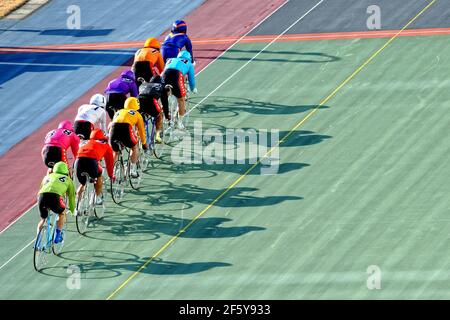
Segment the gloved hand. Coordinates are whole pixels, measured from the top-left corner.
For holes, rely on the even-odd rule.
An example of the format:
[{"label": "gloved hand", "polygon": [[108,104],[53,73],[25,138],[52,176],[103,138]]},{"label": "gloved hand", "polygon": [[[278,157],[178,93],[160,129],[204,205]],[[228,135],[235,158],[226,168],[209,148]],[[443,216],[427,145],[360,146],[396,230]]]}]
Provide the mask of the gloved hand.
[{"label": "gloved hand", "polygon": [[197,88],[194,88],[192,91],[193,94],[197,94],[198,92]]}]

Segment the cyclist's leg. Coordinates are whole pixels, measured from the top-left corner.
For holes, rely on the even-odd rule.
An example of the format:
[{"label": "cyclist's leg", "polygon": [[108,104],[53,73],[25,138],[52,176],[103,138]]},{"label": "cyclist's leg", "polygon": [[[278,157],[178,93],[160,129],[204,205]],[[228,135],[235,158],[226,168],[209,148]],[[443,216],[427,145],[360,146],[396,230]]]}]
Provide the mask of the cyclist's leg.
[{"label": "cyclist's leg", "polygon": [[134,145],[131,149],[131,153],[130,157],[131,161],[132,164],[136,164],[138,160],[139,155],[139,151],[138,144]]},{"label": "cyclist's leg", "polygon": [[112,123],[109,133],[109,142],[112,147],[113,151],[114,162],[116,162],[118,158],[119,150],[120,152],[120,147],[117,143],[116,141],[121,141],[120,138],[120,130],[116,128],[118,128],[117,123]]},{"label": "cyclist's leg", "polygon": [[81,173],[87,172],[86,163],[86,159],[88,158],[80,157],[79,157],[76,162],[76,168],[77,178],[80,185],[78,188],[77,193],[77,199],[81,199],[82,194],[84,191],[86,183],[86,177]]},{"label": "cyclist's leg", "polygon": [[95,191],[97,196],[101,196],[102,194],[103,181],[102,174],[103,169],[102,168],[100,164],[96,159],[92,159],[92,170],[89,174],[92,178],[96,178],[94,184]]},{"label": "cyclist's leg", "polygon": [[178,81],[178,85],[179,89],[176,91],[180,91],[175,95],[177,96],[179,112],[180,117],[182,117],[184,116],[186,111],[185,104],[186,90],[184,77],[182,73],[180,72],[179,71]]},{"label": "cyclist's leg", "polygon": [[49,211],[46,204],[47,200],[45,194],[41,194],[39,195],[38,204],[40,216],[40,220],[37,227],[37,235],[44,225],[49,213]]}]

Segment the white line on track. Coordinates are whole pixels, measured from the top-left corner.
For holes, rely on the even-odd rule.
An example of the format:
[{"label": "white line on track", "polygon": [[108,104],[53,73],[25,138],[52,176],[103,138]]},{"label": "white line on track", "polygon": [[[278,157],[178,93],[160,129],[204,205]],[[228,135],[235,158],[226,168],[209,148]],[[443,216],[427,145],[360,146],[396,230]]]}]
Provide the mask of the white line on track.
[{"label": "white line on track", "polygon": [[27,244],[19,251],[13,256],[3,264],[0,266],[0,270],[4,267],[15,258],[26,249],[30,247],[30,245],[36,240],[34,239],[32,240]]},{"label": "white line on track", "polygon": [[[225,84],[235,76],[263,52],[270,46],[286,33],[299,22],[302,20],[317,7],[325,0],[321,0],[293,23],[281,33],[256,54],[248,61],[232,74],[220,84],[192,108],[185,114],[188,114],[195,109],[200,105]],[[243,35],[237,42],[232,45],[234,46],[238,42],[243,39]],[[226,52],[222,53],[223,54]]]},{"label": "white line on track", "polygon": [[[287,4],[291,0],[287,0],[276,9],[264,18],[236,41],[225,50],[218,56],[197,73],[197,75],[204,71],[209,66],[216,61],[227,52],[246,37],[250,33],[254,30],[274,14]],[[27,210],[22,214],[18,217],[10,224],[2,230],[0,231],[0,235],[8,229],[24,216],[36,206],[36,203]],[[29,246],[33,243],[34,239],[24,247],[12,257],[2,265],[0,266],[0,270],[9,263]],[[286,30],[275,39],[277,39],[290,29],[293,25],[288,29]],[[195,108],[202,102],[207,99],[206,98],[193,107]],[[325,0],[321,0],[313,9],[322,2]],[[296,23],[302,19],[306,14],[301,18]],[[307,14],[313,10],[311,9]],[[208,98],[212,93],[207,96]],[[217,92],[217,89],[213,90]],[[226,80],[227,81],[230,79]]]}]

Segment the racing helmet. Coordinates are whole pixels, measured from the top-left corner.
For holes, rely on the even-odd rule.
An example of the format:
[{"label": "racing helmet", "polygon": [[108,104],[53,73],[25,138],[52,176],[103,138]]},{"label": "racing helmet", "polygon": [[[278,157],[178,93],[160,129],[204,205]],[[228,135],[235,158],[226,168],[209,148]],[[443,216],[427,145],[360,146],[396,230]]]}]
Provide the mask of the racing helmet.
[{"label": "racing helmet", "polygon": [[95,105],[104,108],[106,107],[106,98],[101,94],[96,94],[91,97],[90,102],[91,105]]},{"label": "racing helmet", "polygon": [[146,48],[152,48],[160,50],[161,46],[159,41],[155,38],[151,37],[146,40],[144,46]]},{"label": "racing helmet", "polygon": [[127,70],[126,70],[121,73],[121,77],[124,78],[135,81],[135,76],[133,71],[129,69]]},{"label": "racing helmet", "polygon": [[171,32],[176,33],[187,33],[187,24],[182,20],[176,20],[173,24],[171,30]]},{"label": "racing helmet", "polygon": [[73,127],[72,122],[68,120],[63,120],[65,121],[60,122],[58,126],[58,129],[65,129],[69,130],[73,132],[74,131]]},{"label": "racing helmet", "polygon": [[69,171],[68,167],[66,163],[62,161],[60,161],[56,163],[53,168],[53,172],[56,173],[65,175],[69,175]]},{"label": "racing helmet", "polygon": [[128,98],[127,98],[124,105],[124,109],[130,110],[134,110],[138,111],[140,109],[140,105],[138,99],[134,97],[130,97]]}]

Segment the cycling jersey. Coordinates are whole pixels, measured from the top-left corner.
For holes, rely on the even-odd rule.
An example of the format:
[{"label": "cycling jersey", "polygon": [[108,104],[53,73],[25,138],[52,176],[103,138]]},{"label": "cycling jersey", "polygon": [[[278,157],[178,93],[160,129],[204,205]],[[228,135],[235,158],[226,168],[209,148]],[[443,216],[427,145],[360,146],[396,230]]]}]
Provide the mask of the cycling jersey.
[{"label": "cycling jersey", "polygon": [[78,154],[79,159],[82,157],[95,159],[99,161],[104,158],[109,178],[113,176],[113,169],[114,163],[113,156],[113,152],[111,147],[106,140],[101,140],[92,139],[82,142]]},{"label": "cycling jersey", "polygon": [[186,50],[191,54],[193,63],[194,59],[192,49],[192,44],[190,38],[184,33],[174,33],[172,32],[168,35],[167,35],[162,46],[162,53],[165,63],[168,59],[177,57],[180,50],[184,47],[186,47]]},{"label": "cycling jersey", "polygon": [[146,138],[144,122],[141,114],[136,110],[140,107],[135,108],[130,106],[126,101],[125,105],[125,109],[122,109],[116,112],[112,121],[112,123],[128,123],[132,127],[137,126],[139,136],[142,142],[142,144],[146,144]]},{"label": "cycling jersey", "polygon": [[86,104],[79,106],[77,115],[74,121],[87,121],[94,125],[95,127],[99,128],[105,132],[106,132],[107,128],[106,123],[106,110],[101,107],[95,105]]},{"label": "cycling jersey", "polygon": [[67,194],[69,202],[69,208],[73,213],[75,209],[75,190],[73,182],[71,178],[67,175],[56,173],[50,173],[42,180],[40,189],[38,194],[49,193],[53,193],[57,194],[62,197]]},{"label": "cycling jersey", "polygon": [[166,66],[166,70],[170,69],[174,69],[180,71],[183,75],[188,75],[189,84],[191,91],[192,89],[193,91],[196,86],[195,77],[195,72],[193,64],[185,59],[179,58],[174,58],[170,60]]},{"label": "cycling jersey", "polygon": [[138,93],[137,87],[135,82],[131,79],[125,78],[121,76],[121,77],[115,79],[109,82],[109,83],[105,91],[105,93],[109,94],[110,93],[120,93],[125,95],[129,94],[133,97],[137,97]]},{"label": "cycling jersey", "polygon": [[139,62],[146,61],[150,62],[151,67],[156,67],[160,73],[164,70],[165,64],[162,56],[160,52],[157,50],[153,48],[147,47],[149,48],[142,48],[138,50],[135,54],[134,61],[134,63]]},{"label": "cycling jersey", "polygon": [[67,129],[58,128],[47,133],[44,144],[44,150],[46,146],[56,146],[61,148],[64,152],[70,147],[75,158],[77,154],[80,140],[78,136],[73,132]]}]

